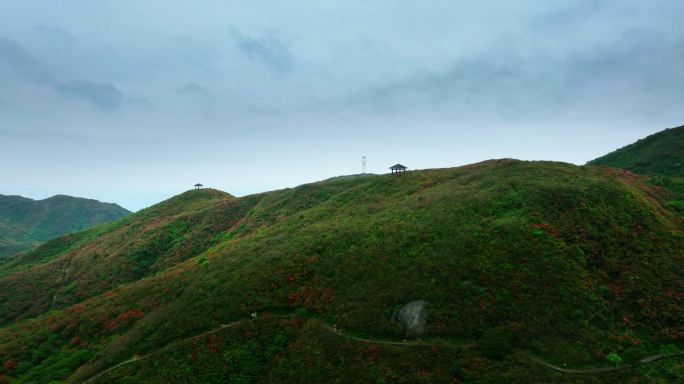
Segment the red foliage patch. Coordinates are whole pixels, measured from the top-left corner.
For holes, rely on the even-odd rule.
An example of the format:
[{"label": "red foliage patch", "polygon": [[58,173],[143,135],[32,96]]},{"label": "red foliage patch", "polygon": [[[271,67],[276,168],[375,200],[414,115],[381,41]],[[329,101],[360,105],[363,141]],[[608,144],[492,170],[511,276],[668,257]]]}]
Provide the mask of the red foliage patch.
[{"label": "red foliage patch", "polygon": [[71,310],[75,312],[76,313],[82,313],[86,308],[86,306],[82,303],[77,303],[71,307]]},{"label": "red foliage patch", "polygon": [[72,345],[77,345],[79,344],[81,340],[79,336],[74,336],[74,337],[70,339],[69,343]]},{"label": "red foliage patch", "polygon": [[209,336],[207,341],[207,345],[211,352],[215,354],[218,350],[216,344],[217,336],[214,334],[213,334]]},{"label": "red foliage patch", "polygon": [[289,344],[288,343],[287,349],[291,351],[294,351],[302,349],[303,345],[299,342],[296,341]]},{"label": "red foliage patch", "polygon": [[16,359],[12,359],[8,360],[3,363],[3,367],[6,371],[10,371],[12,370],[16,367],[17,363]]},{"label": "red foliage patch", "polygon": [[129,310],[121,314],[114,319],[111,320],[105,327],[106,330],[110,331],[122,324],[128,324],[132,320],[137,320],[141,319],[144,315],[142,311],[138,309]]},{"label": "red foliage patch", "polygon": [[373,346],[369,348],[366,346],[360,346],[357,350],[357,354],[354,360],[357,364],[372,363],[376,362],[380,355],[380,349],[377,345],[373,345]]},{"label": "red foliage patch", "polygon": [[523,328],[523,324],[519,322],[510,322],[507,326],[508,330],[509,330],[513,332],[518,332]]},{"label": "red foliage patch", "polygon": [[559,233],[548,223],[544,222],[542,223],[538,223],[530,225],[533,227],[533,228],[543,230],[553,237],[559,237]]},{"label": "red foliage patch", "polygon": [[312,285],[308,285],[306,286],[300,286],[297,293],[299,301],[302,304],[309,310],[318,312],[322,312],[327,304],[333,301],[335,292],[328,288],[316,288]]},{"label": "red foliage patch", "polygon": [[663,334],[667,337],[674,341],[684,337],[684,327],[667,327],[663,330]]}]

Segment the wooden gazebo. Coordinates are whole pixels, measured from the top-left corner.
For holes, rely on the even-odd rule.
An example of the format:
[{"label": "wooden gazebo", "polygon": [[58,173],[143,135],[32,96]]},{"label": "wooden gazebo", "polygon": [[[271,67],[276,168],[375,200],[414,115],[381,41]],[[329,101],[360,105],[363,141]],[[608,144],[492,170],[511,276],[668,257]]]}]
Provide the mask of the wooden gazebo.
[{"label": "wooden gazebo", "polygon": [[200,183],[198,183],[194,185],[195,189],[200,189],[204,186]]},{"label": "wooden gazebo", "polygon": [[391,167],[390,167],[392,175],[393,174],[395,174],[400,175],[406,172],[407,168],[406,166],[400,164],[396,164]]}]

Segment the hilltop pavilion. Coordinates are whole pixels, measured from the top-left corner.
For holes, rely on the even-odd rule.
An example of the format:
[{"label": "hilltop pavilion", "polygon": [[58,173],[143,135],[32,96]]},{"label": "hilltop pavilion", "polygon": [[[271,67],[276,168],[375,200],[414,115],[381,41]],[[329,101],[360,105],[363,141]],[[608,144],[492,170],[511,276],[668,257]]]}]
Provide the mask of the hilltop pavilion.
[{"label": "hilltop pavilion", "polygon": [[392,175],[393,174],[395,174],[400,175],[406,172],[407,168],[407,167],[400,164],[396,164],[391,167],[390,167]]}]

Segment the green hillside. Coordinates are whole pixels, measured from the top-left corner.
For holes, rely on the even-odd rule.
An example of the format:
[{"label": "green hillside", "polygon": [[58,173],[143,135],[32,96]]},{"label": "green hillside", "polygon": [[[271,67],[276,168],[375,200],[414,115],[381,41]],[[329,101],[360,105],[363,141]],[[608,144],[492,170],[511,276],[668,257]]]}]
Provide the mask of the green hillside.
[{"label": "green hillside", "polygon": [[613,167],[627,169],[636,173],[655,176],[673,176],[680,177],[684,176],[684,126],[668,129],[649,136],[636,142],[589,162],[588,165],[605,165]]},{"label": "green hillside", "polygon": [[639,174],[654,176],[650,182],[671,191],[670,204],[680,212],[684,213],[684,125],[676,128],[671,128],[657,133],[589,162],[588,165],[600,165],[626,169]]},{"label": "green hillside", "polygon": [[18,196],[10,196],[0,195],[0,258],[27,250],[46,240],[71,232],[118,219],[131,213],[117,204],[103,203],[95,200],[59,195],[46,199],[38,201]]},{"label": "green hillside", "polygon": [[[538,357],[552,365],[577,369],[611,366],[611,352],[629,364],[647,356],[684,349],[684,227],[663,190],[652,186],[647,178],[605,167],[580,167],[554,162],[489,161],[464,167],[410,172],[402,176],[370,175],[334,179],[293,188],[238,198],[212,190],[191,191],[114,223],[54,239],[35,250],[0,262],[0,383],[82,382],[93,377],[95,383],[292,383],[329,382],[388,383],[675,382],[684,380],[684,367],[674,358],[615,372],[583,375],[558,373],[529,358]],[[392,318],[405,304],[417,300],[428,302],[425,334],[413,340]]]},{"label": "green hillside", "polygon": [[30,252],[0,261],[0,324],[73,304],[98,295],[119,285],[136,281],[203,252],[217,240],[213,239],[219,231],[231,225],[244,211],[243,204],[230,204],[231,195],[215,190],[205,189],[180,195],[116,222],[57,238]]}]

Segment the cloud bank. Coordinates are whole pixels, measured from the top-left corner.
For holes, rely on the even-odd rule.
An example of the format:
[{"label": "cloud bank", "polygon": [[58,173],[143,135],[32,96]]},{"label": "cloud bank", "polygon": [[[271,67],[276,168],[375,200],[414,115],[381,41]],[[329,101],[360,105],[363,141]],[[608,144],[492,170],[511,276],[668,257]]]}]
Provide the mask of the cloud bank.
[{"label": "cloud bank", "polygon": [[199,181],[236,193],[250,193],[357,171],[360,156],[367,155],[371,171],[384,172],[386,163],[406,162],[411,168],[452,166],[494,157],[512,156],[527,159],[551,159],[581,163],[653,132],[684,123],[684,30],[678,16],[684,13],[684,3],[661,0],[612,2],[597,0],[573,0],[541,3],[535,0],[466,2],[440,1],[331,1],[316,3],[286,3],[270,0],[236,3],[171,0],[163,2],[66,0],[58,3],[30,0],[3,4],[0,27],[0,161],[18,165],[7,172],[0,192],[40,197],[41,191],[90,195],[138,209]]}]

